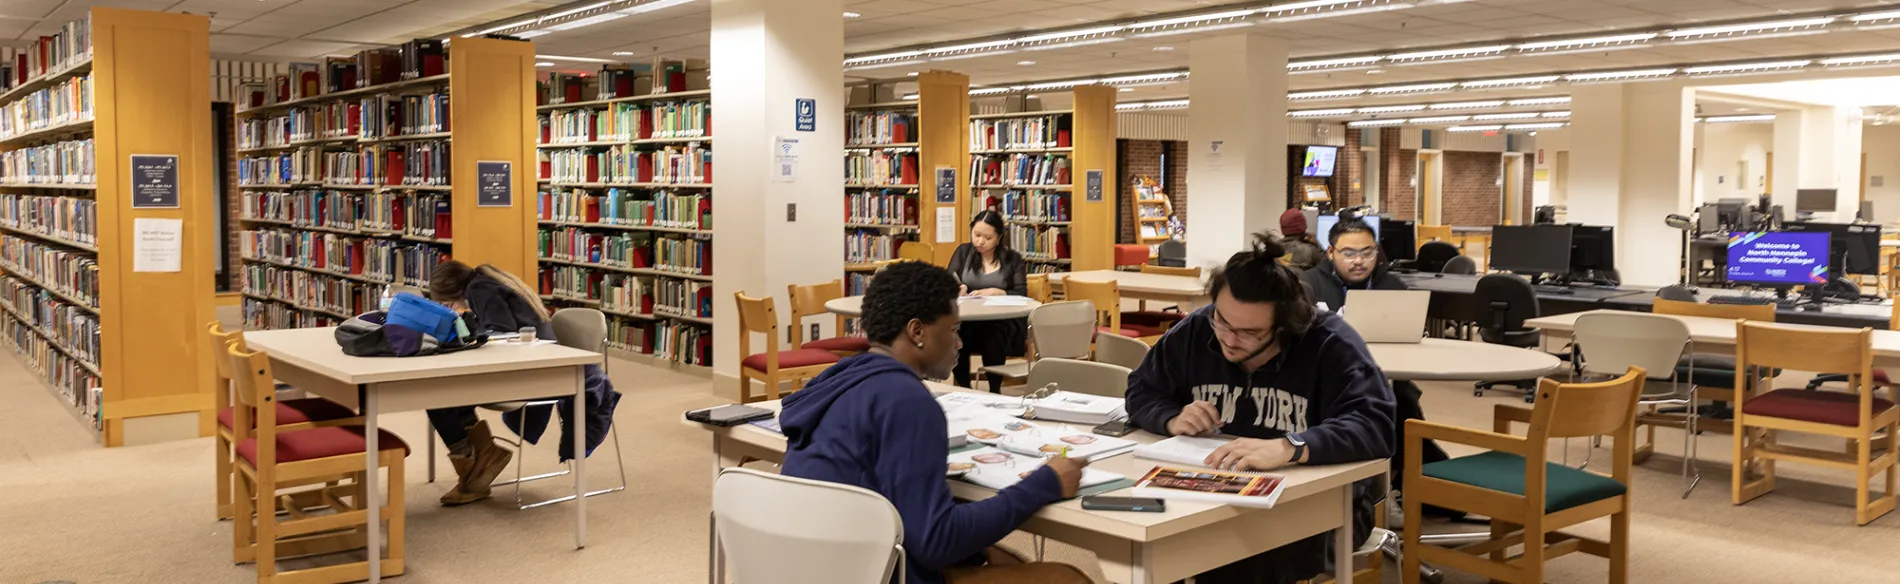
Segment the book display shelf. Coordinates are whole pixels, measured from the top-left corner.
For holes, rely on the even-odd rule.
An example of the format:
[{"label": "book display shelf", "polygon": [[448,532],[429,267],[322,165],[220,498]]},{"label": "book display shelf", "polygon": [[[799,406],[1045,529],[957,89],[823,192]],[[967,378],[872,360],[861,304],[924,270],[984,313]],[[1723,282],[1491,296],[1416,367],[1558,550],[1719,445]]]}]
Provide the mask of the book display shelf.
[{"label": "book display shelf", "polygon": [[[1030,274],[1111,268],[1114,236],[1113,203],[1102,196],[1104,189],[1112,189],[1114,161],[1114,89],[1100,86],[1076,87],[1073,109],[978,114],[969,116],[967,177],[971,190],[967,211],[970,217],[987,208],[1005,216],[1007,242],[1026,257]],[[1004,109],[1025,108],[1028,100],[1008,98]],[[1100,171],[1091,190],[1085,168]]]},{"label": "book display shelf", "polygon": [[1170,197],[1162,189],[1156,180],[1147,175],[1134,179],[1130,195],[1130,204],[1135,211],[1133,215],[1136,222],[1136,237],[1137,243],[1150,246],[1150,257],[1159,257],[1159,244],[1172,238],[1170,223],[1174,214]]},{"label": "book display shelf", "polygon": [[[57,400],[104,445],[117,446],[202,436],[211,428],[210,366],[201,326],[212,317],[214,250],[211,237],[192,237],[212,228],[216,203],[209,197],[212,162],[209,87],[204,83],[178,83],[182,79],[205,79],[209,76],[208,21],[205,17],[93,7],[88,16],[41,38],[0,68],[0,208],[0,340],[43,380]],[[159,119],[134,112],[196,112]]]},{"label": "book display shelf", "polygon": [[609,346],[624,355],[645,356],[664,363],[704,368],[712,365],[713,283],[713,188],[711,92],[705,88],[703,65],[661,58],[644,69],[610,65],[588,76],[556,74],[548,81],[538,112],[538,288],[544,300],[554,304],[597,308],[609,316]]},{"label": "book display shelf", "polygon": [[[513,194],[528,191],[533,67],[511,60],[533,52],[530,42],[459,38],[446,52],[439,41],[420,39],[397,48],[375,49],[322,64],[294,64],[270,86],[251,93],[249,106],[237,112],[241,234],[243,313],[247,330],[330,326],[374,309],[391,286],[423,288],[436,264],[451,256],[473,264],[490,263],[517,273],[532,266],[531,207]],[[477,160],[492,170],[498,162],[512,165],[508,205],[477,203]],[[483,234],[456,244],[455,232]]]}]

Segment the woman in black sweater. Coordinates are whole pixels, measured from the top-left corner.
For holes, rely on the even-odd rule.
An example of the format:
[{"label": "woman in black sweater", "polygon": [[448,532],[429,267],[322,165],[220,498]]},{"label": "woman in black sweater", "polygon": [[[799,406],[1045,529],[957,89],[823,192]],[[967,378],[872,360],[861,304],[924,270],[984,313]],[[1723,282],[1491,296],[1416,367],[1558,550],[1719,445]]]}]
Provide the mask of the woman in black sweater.
[{"label": "woman in black sweater", "polygon": [[[954,251],[947,268],[962,284],[962,293],[967,296],[1026,296],[1026,268],[1022,255],[1009,247],[1004,222],[998,212],[986,210],[976,214],[971,223],[971,243],[962,244]],[[960,333],[963,346],[953,373],[954,381],[958,386],[971,387],[970,354],[980,355],[984,366],[1003,365],[1009,357],[1025,355],[1027,318],[1017,318],[997,321],[964,321]],[[995,394],[1001,387],[993,380],[990,389]]]}]

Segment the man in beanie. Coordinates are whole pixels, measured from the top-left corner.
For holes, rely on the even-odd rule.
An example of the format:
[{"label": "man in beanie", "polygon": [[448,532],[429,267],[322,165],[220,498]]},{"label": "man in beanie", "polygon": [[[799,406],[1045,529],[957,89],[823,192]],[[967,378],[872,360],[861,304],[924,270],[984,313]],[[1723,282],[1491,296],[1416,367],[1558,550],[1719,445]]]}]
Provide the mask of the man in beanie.
[{"label": "man in beanie", "polygon": [[1286,256],[1282,257],[1283,262],[1301,271],[1310,269],[1325,259],[1325,254],[1309,231],[1303,211],[1296,208],[1285,211],[1280,218],[1281,234],[1285,240]]}]

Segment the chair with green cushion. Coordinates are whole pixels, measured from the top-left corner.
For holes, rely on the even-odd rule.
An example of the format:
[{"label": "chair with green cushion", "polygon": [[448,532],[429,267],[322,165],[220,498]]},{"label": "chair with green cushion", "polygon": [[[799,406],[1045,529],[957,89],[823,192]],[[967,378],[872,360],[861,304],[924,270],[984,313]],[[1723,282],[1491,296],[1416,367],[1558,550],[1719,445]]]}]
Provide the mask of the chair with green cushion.
[{"label": "chair with green cushion", "polygon": [[[1495,408],[1495,430],[1488,432],[1411,419],[1405,428],[1404,556],[1403,583],[1419,584],[1421,562],[1466,572],[1496,581],[1523,584],[1542,584],[1545,562],[1577,551],[1609,559],[1609,581],[1614,584],[1628,583],[1630,488],[1636,410],[1647,372],[1632,366],[1624,376],[1598,383],[1563,384],[1542,379],[1535,395],[1535,410],[1501,404]],[[1422,543],[1423,506],[1434,505],[1492,518],[1491,539],[1454,549]],[[1609,475],[1548,463],[1528,465],[1526,461],[1545,461],[1550,439],[1608,436],[1614,453]],[[1424,440],[1461,443],[1491,450],[1483,453],[1421,465]],[[1611,518],[1610,538],[1601,540],[1562,533],[1558,530],[1607,516]],[[1509,434],[1512,422],[1529,424],[1525,436]],[[1505,556],[1515,546],[1523,546],[1523,553]]]}]

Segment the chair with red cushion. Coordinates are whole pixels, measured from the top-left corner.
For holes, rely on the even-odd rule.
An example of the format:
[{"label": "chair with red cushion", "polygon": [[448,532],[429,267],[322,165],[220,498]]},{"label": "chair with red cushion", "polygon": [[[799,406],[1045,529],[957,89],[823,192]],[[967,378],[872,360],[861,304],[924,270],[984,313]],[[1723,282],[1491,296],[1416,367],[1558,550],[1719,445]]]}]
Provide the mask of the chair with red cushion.
[{"label": "chair with red cushion", "polygon": [[1150,249],[1147,245],[1135,244],[1116,244],[1113,249],[1116,267],[1145,265],[1150,257]]},{"label": "chair with red cushion", "polygon": [[[1732,503],[1740,505],[1774,490],[1777,462],[1800,462],[1835,467],[1845,466],[1856,471],[1856,524],[1865,525],[1895,508],[1896,456],[1900,456],[1900,409],[1894,408],[1892,389],[1885,400],[1877,397],[1872,380],[1871,328],[1823,330],[1743,321],[1737,323],[1736,344],[1737,378],[1735,387],[1740,391],[1767,386],[1774,379],[1758,370],[1846,371],[1850,392],[1780,389],[1746,397],[1734,414],[1734,464],[1732,472]],[[1847,439],[1849,453],[1788,445],[1780,439],[1781,432],[1816,434]],[[1884,474],[1884,493],[1872,498],[1869,484],[1874,474]]]},{"label": "chair with red cushion", "polygon": [[[1123,327],[1142,333],[1136,337],[1148,337],[1162,334],[1187,316],[1176,306],[1161,310],[1149,310],[1145,300],[1140,300],[1138,311],[1123,311],[1122,316]],[[1201,276],[1201,268],[1168,267],[1143,264],[1140,268],[1141,273],[1169,276],[1190,277],[1198,280]]]},{"label": "chair with red cushion", "polygon": [[[802,388],[803,384],[840,360],[838,355],[829,351],[815,348],[780,350],[778,339],[781,335],[773,299],[769,297],[759,298],[748,297],[742,292],[735,292],[739,321],[739,352],[747,356],[741,361],[739,397],[742,404],[768,399],[775,400],[781,397],[780,385],[784,382],[792,382],[795,389]],[[765,352],[755,354],[751,350],[751,338],[754,333],[763,334],[767,344]],[[767,394],[759,396],[752,395],[752,382],[755,378],[765,384]]]},{"label": "chair with red cushion", "polygon": [[[214,385],[214,400],[217,413],[218,429],[214,442],[217,451],[214,465],[217,520],[232,518],[232,502],[231,498],[233,458],[233,428],[235,417],[229,390],[232,380],[228,359],[214,358],[217,364]],[[322,398],[307,398],[276,401],[276,420],[280,431],[293,431],[321,427],[363,424],[361,418],[350,408]],[[246,348],[241,332],[224,330],[219,322],[213,321],[206,326],[214,350],[219,350],[234,341],[241,348]]]},{"label": "chair with red cushion", "polygon": [[[363,426],[331,426],[286,432],[278,422],[272,367],[268,355],[241,347],[241,340],[229,339],[219,352],[232,376],[235,400],[232,430],[234,439],[236,494],[233,512],[233,553],[235,562],[255,561],[258,583],[285,582],[341,583],[368,579],[369,560],[353,561],[291,570],[279,570],[277,558],[337,553],[363,549],[362,530],[382,528],[368,523],[367,508],[383,499],[381,520],[387,522],[387,559],[377,550],[365,550],[367,556],[380,562],[383,576],[403,574],[404,518],[404,459],[410,450],[396,434],[379,432],[378,464],[374,469],[365,465],[366,443]],[[366,490],[367,473],[376,472],[387,467],[388,497]],[[314,497],[300,498],[282,491],[313,486]]]},{"label": "chair with red cushion", "polygon": [[1098,333],[1113,334],[1135,338],[1150,336],[1139,330],[1123,325],[1118,283],[1114,281],[1087,281],[1070,278],[1064,281],[1065,299],[1091,302],[1097,314]]},{"label": "chair with red cushion", "polygon": [[838,336],[827,338],[817,338],[807,341],[802,329],[806,318],[822,315],[828,311],[824,305],[831,300],[844,297],[844,286],[839,278],[826,283],[808,286],[788,285],[788,296],[791,307],[791,324],[793,329],[794,345],[796,349],[816,349],[829,351],[842,357],[863,353],[869,350],[869,341],[864,335],[847,335],[844,316],[834,314],[834,331]]}]

